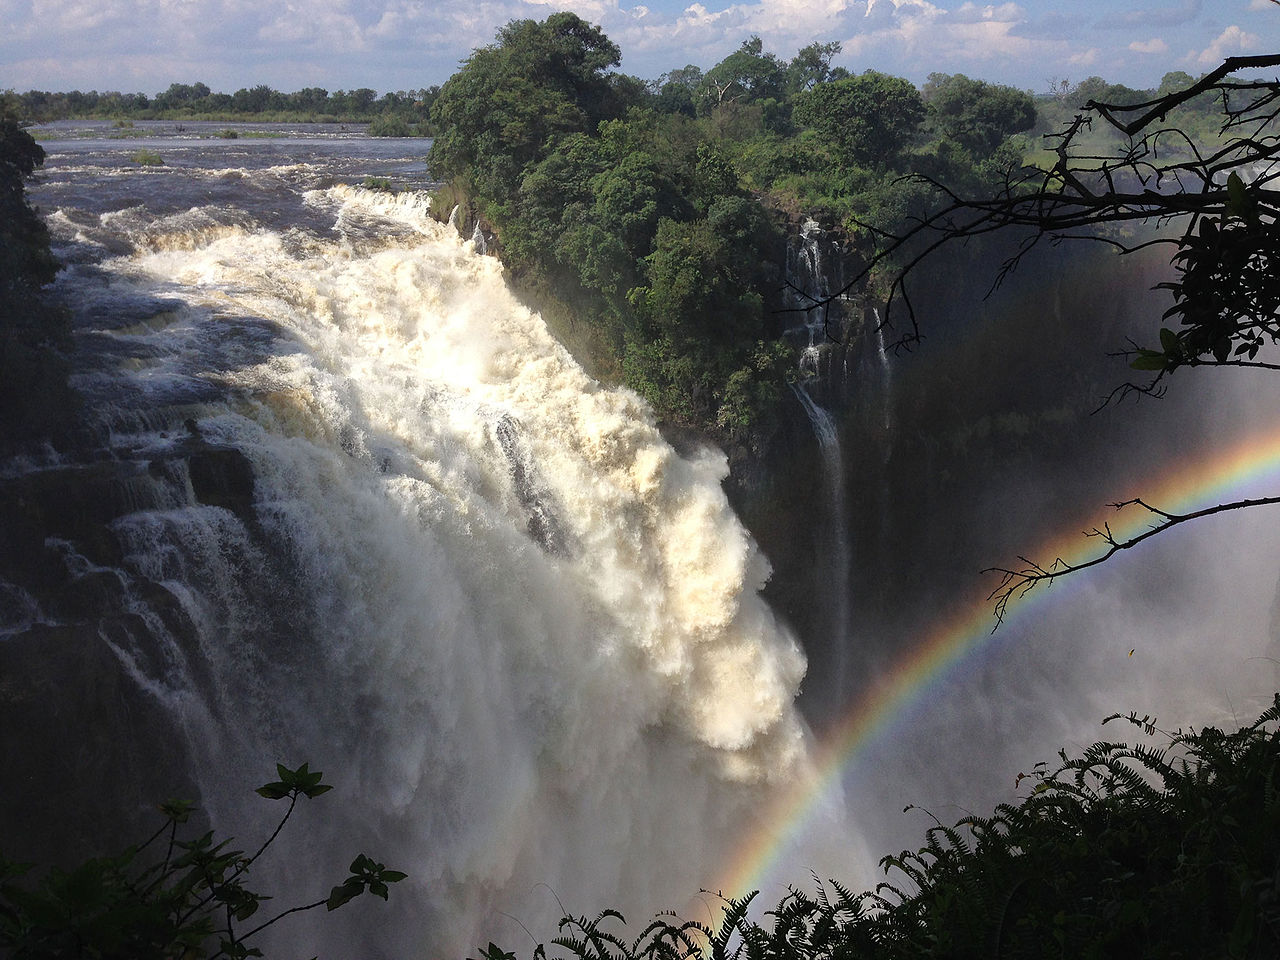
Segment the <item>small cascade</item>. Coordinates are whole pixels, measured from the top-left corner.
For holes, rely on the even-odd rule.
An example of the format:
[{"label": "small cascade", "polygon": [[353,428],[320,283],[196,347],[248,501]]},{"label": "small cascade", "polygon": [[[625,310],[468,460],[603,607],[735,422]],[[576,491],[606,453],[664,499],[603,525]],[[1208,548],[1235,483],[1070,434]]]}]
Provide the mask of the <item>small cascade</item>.
[{"label": "small cascade", "polygon": [[488,240],[478,220],[474,227],[470,241],[475,252],[480,255],[488,255]]},{"label": "small cascade", "polygon": [[[883,323],[878,308],[872,308],[876,349],[876,357],[880,374],[880,401],[882,424],[887,436],[891,434],[892,426],[892,411],[891,407],[892,387],[892,375],[887,355]],[[886,445],[886,456],[888,448]]]},{"label": "small cascade", "polygon": [[799,358],[800,379],[792,387],[811,424],[822,457],[826,518],[814,525],[825,531],[818,561],[826,568],[816,579],[821,586],[817,599],[829,613],[826,634],[827,651],[813,658],[811,669],[816,677],[820,664],[826,663],[826,675],[819,681],[826,697],[836,699],[846,686],[852,630],[852,552],[847,511],[846,480],[838,427],[828,406],[837,403],[847,378],[848,351],[840,350],[845,369],[832,370],[837,345],[828,334],[830,326],[843,327],[843,312],[837,303],[823,310],[808,309],[845,286],[841,250],[812,218],[802,225],[795,242],[788,245],[787,276],[791,308],[802,312],[803,321],[789,332],[807,339]]},{"label": "small cascade", "polygon": [[815,355],[802,360],[802,368],[807,376],[815,377],[820,381],[823,392],[837,392],[843,388],[846,378],[832,369],[835,350],[845,318],[840,300],[821,308],[814,306],[843,288],[845,282],[842,256],[837,244],[815,220],[809,219],[803,223],[787,249],[786,278],[788,286],[787,308],[795,313],[798,321],[787,332],[795,340],[803,339],[806,356],[811,350]]},{"label": "small cascade", "polygon": [[852,601],[851,592],[852,550],[849,536],[843,461],[837,426],[831,414],[812,399],[802,384],[794,384],[793,390],[809,418],[822,455],[828,522],[823,528],[827,531],[822,553],[827,559],[828,575],[823,581],[827,588],[823,601],[830,612],[829,633],[828,676],[821,679],[824,689],[837,692],[845,689],[848,678],[849,647],[852,637]]}]

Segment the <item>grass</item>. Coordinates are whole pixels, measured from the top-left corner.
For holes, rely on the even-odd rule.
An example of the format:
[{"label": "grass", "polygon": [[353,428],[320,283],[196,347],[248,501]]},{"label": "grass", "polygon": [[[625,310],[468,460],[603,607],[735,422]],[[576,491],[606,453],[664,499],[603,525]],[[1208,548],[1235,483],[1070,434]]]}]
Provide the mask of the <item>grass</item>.
[{"label": "grass", "polygon": [[130,160],[142,166],[160,166],[164,165],[164,159],[155,151],[144,148],[134,152],[130,156]]}]

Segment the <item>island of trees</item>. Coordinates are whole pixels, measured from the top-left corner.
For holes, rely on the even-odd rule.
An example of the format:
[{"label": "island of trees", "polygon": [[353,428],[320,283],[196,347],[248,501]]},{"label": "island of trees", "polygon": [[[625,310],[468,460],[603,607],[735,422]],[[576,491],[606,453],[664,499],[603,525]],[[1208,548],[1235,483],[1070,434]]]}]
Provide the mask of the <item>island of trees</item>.
[{"label": "island of trees", "polygon": [[428,114],[439,87],[382,93],[369,88],[330,91],[313,86],[285,94],[264,84],[236,90],[233,94],[214,92],[204,82],[174,83],[158,94],[87,91],[54,92],[34,90],[8,96],[10,110],[36,123],[68,119],[99,118],[123,122],[141,120],[256,122],[371,123],[373,136],[429,136]]}]

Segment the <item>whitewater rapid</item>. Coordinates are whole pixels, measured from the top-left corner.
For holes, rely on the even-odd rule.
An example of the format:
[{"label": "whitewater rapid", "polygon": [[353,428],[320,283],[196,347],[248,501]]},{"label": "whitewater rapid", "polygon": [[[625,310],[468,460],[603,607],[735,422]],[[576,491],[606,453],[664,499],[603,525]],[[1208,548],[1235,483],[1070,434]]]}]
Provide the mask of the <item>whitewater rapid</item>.
[{"label": "whitewater rapid", "polygon": [[660,437],[651,412],[635,394],[593,382],[505,286],[500,266],[431,218],[423,193],[386,194],[340,185],[308,190],[303,200],[319,230],[268,224],[223,205],[152,214],[142,207],[50,221],[65,240],[112,254],[61,281],[67,301],[152,302],[143,319],[108,333],[134,359],[77,374],[87,395],[128,395],[129,403],[98,403],[96,412],[115,449],[142,456],[188,438],[241,451],[253,467],[252,516],[183,499],[116,520],[125,573],[163,583],[196,627],[195,637],[177,635],[139,596],[138,611],[167,642],[160,653],[113,645],[119,659],[183,730],[206,807],[223,830],[267,822],[253,789],[279,760],[322,768],[336,787],[287,838],[267,877],[305,898],[323,870],[336,878],[358,849],[411,874],[391,902],[346,909],[342,923],[297,924],[282,935],[291,948],[358,955],[462,954],[487,940],[525,936],[512,919],[550,938],[562,906],[577,914],[617,905],[636,919],[681,904],[715,879],[770,797],[810,776],[805,730],[793,705],[806,665],[796,642],[758,595],[770,568],[732,512],[721,489],[726,457],[710,447],[682,458]]}]

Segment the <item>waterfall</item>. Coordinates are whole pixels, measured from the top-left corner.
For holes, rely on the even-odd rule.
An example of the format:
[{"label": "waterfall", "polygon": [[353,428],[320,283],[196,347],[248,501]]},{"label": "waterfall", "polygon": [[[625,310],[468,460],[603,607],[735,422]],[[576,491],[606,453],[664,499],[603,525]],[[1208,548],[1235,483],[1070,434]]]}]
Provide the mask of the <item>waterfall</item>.
[{"label": "waterfall", "polygon": [[[113,549],[100,557],[81,542],[59,547],[70,578],[107,570],[131,616],[129,630],[104,638],[123,669],[178,729],[212,822],[243,837],[270,815],[250,790],[272,776],[274,760],[322,768],[337,788],[283,838],[271,878],[305,897],[360,849],[411,875],[389,904],[343,910],[348,927],[299,942],[297,926],[281,932],[292,950],[366,956],[463,954],[477,943],[519,936],[515,920],[549,937],[561,903],[576,913],[617,906],[638,920],[705,886],[772,793],[810,775],[804,728],[792,704],[805,667],[796,643],[758,595],[770,568],[733,514],[720,487],[728,468],[719,450],[677,456],[637,395],[594,383],[505,288],[500,267],[431,219],[421,198],[336,187],[307,193],[306,205],[330,230],[268,229],[209,206],[194,219],[224,221],[221,231],[190,233],[194,210],[133,225],[126,244],[116,214],[61,223],[64,240],[128,251],[62,277],[68,303],[97,303],[96,360],[77,373],[111,462],[130,466],[144,492],[109,521]],[[25,593],[6,629],[58,618]],[[805,866],[847,858],[849,846],[828,836]]]},{"label": "waterfall", "polygon": [[[824,364],[829,366],[830,344],[819,342],[825,335],[826,316],[805,312],[803,324],[793,330],[808,340],[801,352],[799,367],[800,379],[792,388],[806,413],[819,446],[822,461],[826,516],[818,525],[825,532],[820,559],[827,569],[815,572],[822,590],[817,599],[828,611],[824,658],[827,676],[815,679],[827,698],[837,699],[847,687],[852,627],[852,550],[847,512],[846,478],[837,425],[829,410],[818,403],[813,394],[816,387],[834,396],[839,395],[829,369],[824,375]],[[809,219],[803,224],[795,241],[788,246],[787,277],[792,293],[790,307],[799,310],[843,287],[843,270],[839,252],[815,220]],[[843,370],[839,386],[848,380]],[[839,324],[839,311],[834,321]]]},{"label": "waterfall", "polygon": [[852,557],[844,485],[844,468],[836,423],[830,413],[814,402],[802,384],[796,384],[793,390],[807,414],[818,442],[823,462],[823,475],[828,511],[825,555],[829,568],[826,585],[828,589],[822,599],[830,610],[831,650],[828,659],[831,675],[818,679],[824,691],[838,692],[847,689],[849,653],[849,645],[852,640],[852,604],[851,589]]},{"label": "waterfall", "polygon": [[[892,375],[885,344],[884,325],[878,308],[871,308],[874,321],[874,332],[876,340],[876,357],[880,374],[879,390],[881,401],[882,424],[886,435],[891,437],[892,427]],[[889,448],[886,443],[886,457]]]}]

